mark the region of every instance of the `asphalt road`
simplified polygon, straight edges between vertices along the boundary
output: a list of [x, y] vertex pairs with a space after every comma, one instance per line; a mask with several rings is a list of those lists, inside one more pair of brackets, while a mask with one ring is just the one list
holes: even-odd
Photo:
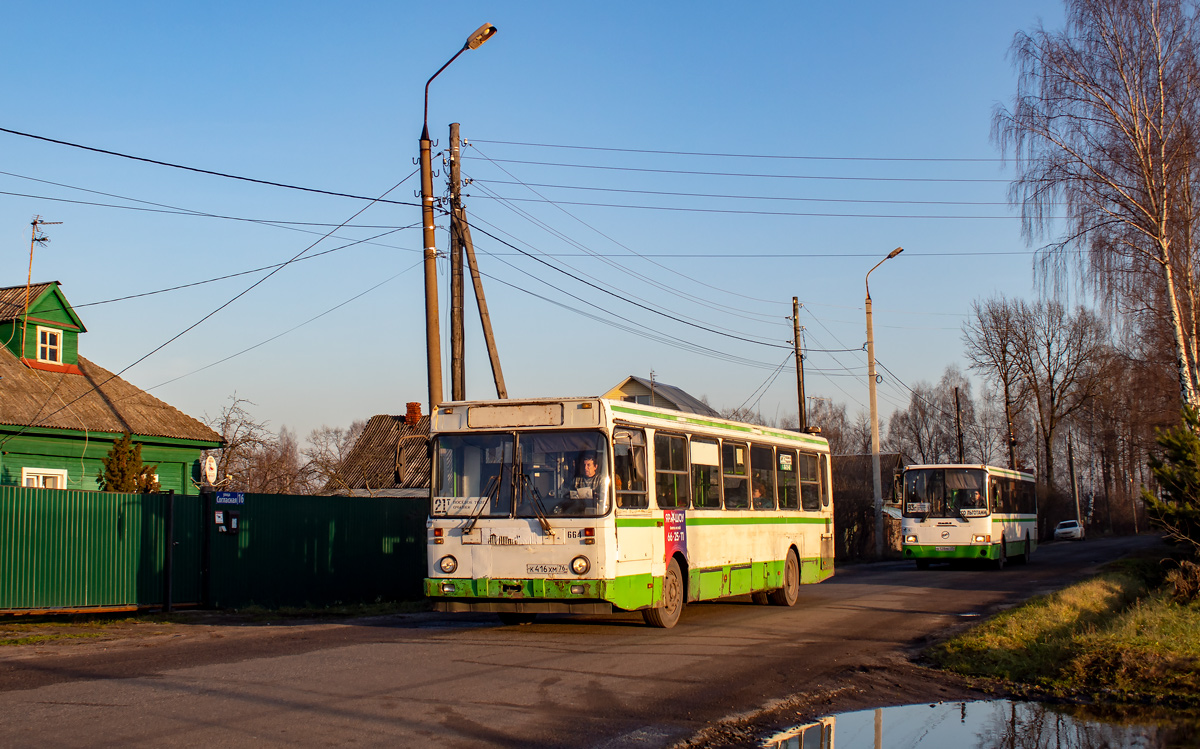
[[883, 563], [843, 568], [831, 581], [801, 588], [800, 602], [792, 609], [753, 605], [747, 598], [689, 606], [676, 629], [646, 628], [637, 614], [608, 617], [544, 617], [531, 626], [506, 627], [490, 616], [423, 613], [334, 623], [275, 625], [216, 625], [176, 628], [164, 635], [58, 648], [23, 646], [0, 651], [0, 746], [373, 745], [655, 747], [693, 739], [708, 726], [754, 715], [796, 715], [798, 703], [877, 705], [960, 698], [964, 688], [953, 679], [911, 665], [912, 655], [926, 642], [1034, 593], [1053, 590], [1133, 548], [1152, 546], [1158, 539], [1138, 537], [1045, 545], [1029, 566], [1012, 565], [1007, 570], [934, 568], [919, 572], [909, 563]]

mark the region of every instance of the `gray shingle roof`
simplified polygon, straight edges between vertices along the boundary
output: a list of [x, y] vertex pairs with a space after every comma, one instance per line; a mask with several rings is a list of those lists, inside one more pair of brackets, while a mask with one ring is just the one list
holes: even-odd
[[31, 369], [22, 363], [6, 348], [0, 347], [0, 424], [132, 434], [219, 443], [222, 437], [209, 427], [82, 357], [78, 358], [79, 374], [49, 372]]

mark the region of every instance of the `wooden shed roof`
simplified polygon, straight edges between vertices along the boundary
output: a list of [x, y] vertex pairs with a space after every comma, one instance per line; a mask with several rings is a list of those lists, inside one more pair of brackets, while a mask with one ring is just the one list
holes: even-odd
[[371, 417], [341, 466], [339, 482], [331, 482], [325, 491], [338, 493], [347, 490], [364, 490], [370, 492], [403, 489], [428, 489], [430, 485], [431, 465], [427, 444], [430, 428], [430, 416], [422, 416], [416, 424], [409, 424], [405, 415], [377, 415]]

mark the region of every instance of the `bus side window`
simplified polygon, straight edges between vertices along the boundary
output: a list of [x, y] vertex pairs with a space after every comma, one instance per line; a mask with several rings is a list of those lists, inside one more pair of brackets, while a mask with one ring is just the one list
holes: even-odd
[[787, 509], [794, 510], [799, 509], [799, 493], [797, 460], [795, 451], [781, 448], [777, 450], [777, 477], [779, 505], [780, 509]]
[[775, 510], [775, 476], [774, 451], [772, 447], [760, 445], [751, 445], [751, 465], [752, 499], [753, 509], [760, 510]]
[[1004, 482], [993, 477], [990, 482], [991, 506], [992, 513], [1004, 513]]
[[745, 444], [724, 442], [722, 446], [723, 472], [723, 484], [726, 509], [735, 510], [747, 509], [749, 505], [748, 478], [748, 450]]
[[656, 499], [659, 508], [687, 508], [690, 504], [690, 493], [687, 442], [685, 436], [657, 433], [654, 436]]
[[818, 458], [815, 454], [799, 453], [799, 468], [801, 507], [804, 511], [821, 511], [820, 485], [818, 474]]
[[692, 481], [694, 489], [694, 507], [699, 508], [721, 509], [721, 486], [720, 453], [719, 445], [715, 440], [699, 439], [692, 439], [691, 444]]
[[614, 431], [614, 465], [616, 474], [617, 506], [623, 509], [648, 509], [648, 500], [646, 490], [645, 436], [643, 431], [624, 428], [620, 428]]

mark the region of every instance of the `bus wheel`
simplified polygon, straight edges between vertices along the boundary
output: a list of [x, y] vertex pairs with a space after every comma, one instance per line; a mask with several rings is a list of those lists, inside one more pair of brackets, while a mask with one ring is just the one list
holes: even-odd
[[1006, 542], [1002, 539], [1000, 546], [1000, 550], [999, 555], [995, 562], [996, 569], [1001, 570], [1006, 566], [1007, 560]]
[[677, 561], [672, 558], [663, 581], [662, 598], [660, 607], [642, 610], [643, 618], [648, 625], [659, 628], [672, 628], [678, 622], [684, 606], [684, 592], [681, 572]]
[[752, 603], [759, 605], [767, 605], [769, 602], [769, 595], [767, 591], [756, 591], [751, 594]]
[[930, 565], [930, 561], [927, 559], [915, 559], [916, 566], [918, 570], [927, 570]]
[[797, 602], [799, 594], [800, 576], [799, 563], [793, 550], [789, 550], [785, 564], [783, 587], [779, 589], [771, 591], [768, 595], [771, 604], [779, 606], [792, 606]]
[[508, 626], [521, 625], [528, 625], [536, 619], [537, 613], [506, 612], [502, 612], [498, 614], [499, 618], [503, 624]]
[[1028, 533], [1026, 533], [1024, 544], [1024, 552], [1021, 556], [1017, 558], [1018, 563], [1022, 564], [1026, 564], [1031, 560], [1032, 552], [1032, 548], [1030, 538]]

